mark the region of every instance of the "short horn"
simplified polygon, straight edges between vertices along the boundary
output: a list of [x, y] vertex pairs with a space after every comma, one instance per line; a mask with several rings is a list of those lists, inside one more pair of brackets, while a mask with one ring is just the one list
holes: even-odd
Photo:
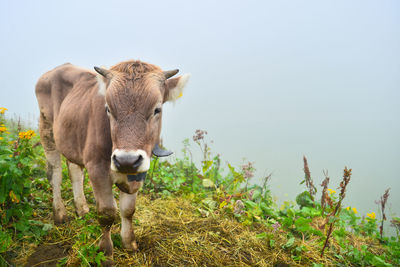
[[158, 144], [156, 144], [152, 151], [153, 155], [154, 155], [158, 157], [165, 157], [169, 156], [174, 153], [173, 152], [161, 149]]
[[178, 73], [179, 71], [179, 69], [173, 69], [175, 70], [164, 71], [163, 73], [165, 77], [165, 79], [168, 79], [172, 77]]
[[94, 68], [96, 72], [103, 76], [103, 77], [107, 78], [111, 78], [112, 74], [111, 75], [111, 71], [108, 70], [103, 68], [97, 67], [95, 66]]

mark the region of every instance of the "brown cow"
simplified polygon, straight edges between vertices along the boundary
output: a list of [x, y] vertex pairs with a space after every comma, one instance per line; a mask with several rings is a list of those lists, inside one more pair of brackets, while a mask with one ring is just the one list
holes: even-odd
[[61, 197], [60, 187], [62, 176], [60, 153], [67, 159], [70, 177], [73, 185], [74, 201], [78, 215], [82, 216], [89, 211], [83, 190], [83, 168], [87, 169], [95, 197], [99, 220], [103, 233], [99, 245], [107, 257], [112, 258], [113, 246], [110, 233], [110, 229], [116, 217], [116, 204], [112, 191], [113, 182], [120, 188], [121, 235], [123, 244], [126, 249], [134, 251], [137, 247], [132, 226], [132, 217], [134, 213], [137, 193], [143, 182], [144, 176], [150, 165], [151, 154], [162, 156], [169, 155], [158, 147], [161, 128], [162, 112], [162, 104], [168, 101], [174, 101], [181, 96], [184, 87], [189, 77], [188, 74], [171, 79], [179, 70], [162, 71], [159, 67], [139, 61], [126, 61], [107, 69], [94, 67], [97, 73], [66, 63], [44, 74], [39, 80], [36, 86], [36, 94], [40, 110], [40, 134], [48, 165], [48, 175], [53, 191], [53, 209], [55, 223], [63, 223], [66, 218], [66, 210]]

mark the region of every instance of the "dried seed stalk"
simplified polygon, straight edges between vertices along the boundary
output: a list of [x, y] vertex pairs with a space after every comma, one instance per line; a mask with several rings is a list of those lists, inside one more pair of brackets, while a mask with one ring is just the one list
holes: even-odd
[[305, 177], [306, 187], [308, 188], [312, 201], [314, 201], [314, 197], [316, 192], [316, 188], [313, 183], [310, 172], [308, 165], [308, 164], [307, 160], [305, 156], [303, 156], [304, 165], [304, 169]]
[[[339, 212], [341, 208], [341, 204], [345, 196], [346, 190], [346, 188], [349, 182], [351, 177], [351, 173], [352, 169], [348, 169], [345, 166], [344, 170], [343, 179], [340, 184], [340, 189], [339, 200], [337, 204], [336, 205], [335, 210], [328, 216], [331, 217], [336, 217]], [[331, 220], [331, 221], [326, 239], [323, 247], [321, 253], [321, 257], [323, 257], [324, 251], [328, 244], [329, 240], [330, 237], [332, 233], [335, 220]]]
[[389, 188], [385, 190], [385, 192], [376, 203], [380, 205], [381, 212], [382, 216], [382, 219], [380, 227], [380, 232], [381, 240], [383, 237], [383, 228], [384, 222], [387, 218], [385, 213], [385, 209], [387, 201], [389, 196], [389, 192], [390, 188]]
[[325, 179], [323, 181], [321, 185], [323, 188], [321, 198], [321, 202], [322, 214], [324, 217], [324, 213], [327, 202], [328, 202], [331, 206], [332, 202], [327, 191], [328, 187], [328, 186], [330, 179], [328, 176], [328, 171], [326, 171], [324, 170]]

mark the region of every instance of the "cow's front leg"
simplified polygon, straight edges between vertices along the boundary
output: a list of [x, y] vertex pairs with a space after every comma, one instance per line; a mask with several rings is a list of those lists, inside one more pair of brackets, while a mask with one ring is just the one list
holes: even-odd
[[137, 245], [132, 225], [132, 220], [135, 209], [137, 193], [136, 191], [134, 194], [128, 194], [121, 191], [120, 194], [120, 204], [121, 226], [121, 236], [123, 245], [125, 249], [132, 252], [137, 250]]
[[[88, 171], [90, 180], [91, 181], [96, 202], [98, 216], [98, 220], [102, 229], [102, 236], [99, 243], [100, 250], [104, 252], [104, 255], [109, 259], [103, 263], [103, 266], [112, 266], [113, 264], [112, 258], [113, 254], [113, 242], [112, 242], [110, 229], [114, 222], [116, 217], [116, 204], [115, 200], [113, 196], [112, 187], [112, 183], [108, 171], [100, 168], [95, 168], [98, 166], [87, 166]], [[104, 164], [99, 166], [105, 166]]]

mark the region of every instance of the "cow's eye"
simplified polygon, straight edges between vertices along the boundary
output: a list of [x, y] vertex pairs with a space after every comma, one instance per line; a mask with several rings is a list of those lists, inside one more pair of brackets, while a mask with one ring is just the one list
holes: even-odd
[[105, 110], [107, 114], [110, 114], [110, 110], [108, 106], [105, 106]]
[[156, 115], [161, 112], [161, 108], [156, 108], [154, 112], [154, 115]]

